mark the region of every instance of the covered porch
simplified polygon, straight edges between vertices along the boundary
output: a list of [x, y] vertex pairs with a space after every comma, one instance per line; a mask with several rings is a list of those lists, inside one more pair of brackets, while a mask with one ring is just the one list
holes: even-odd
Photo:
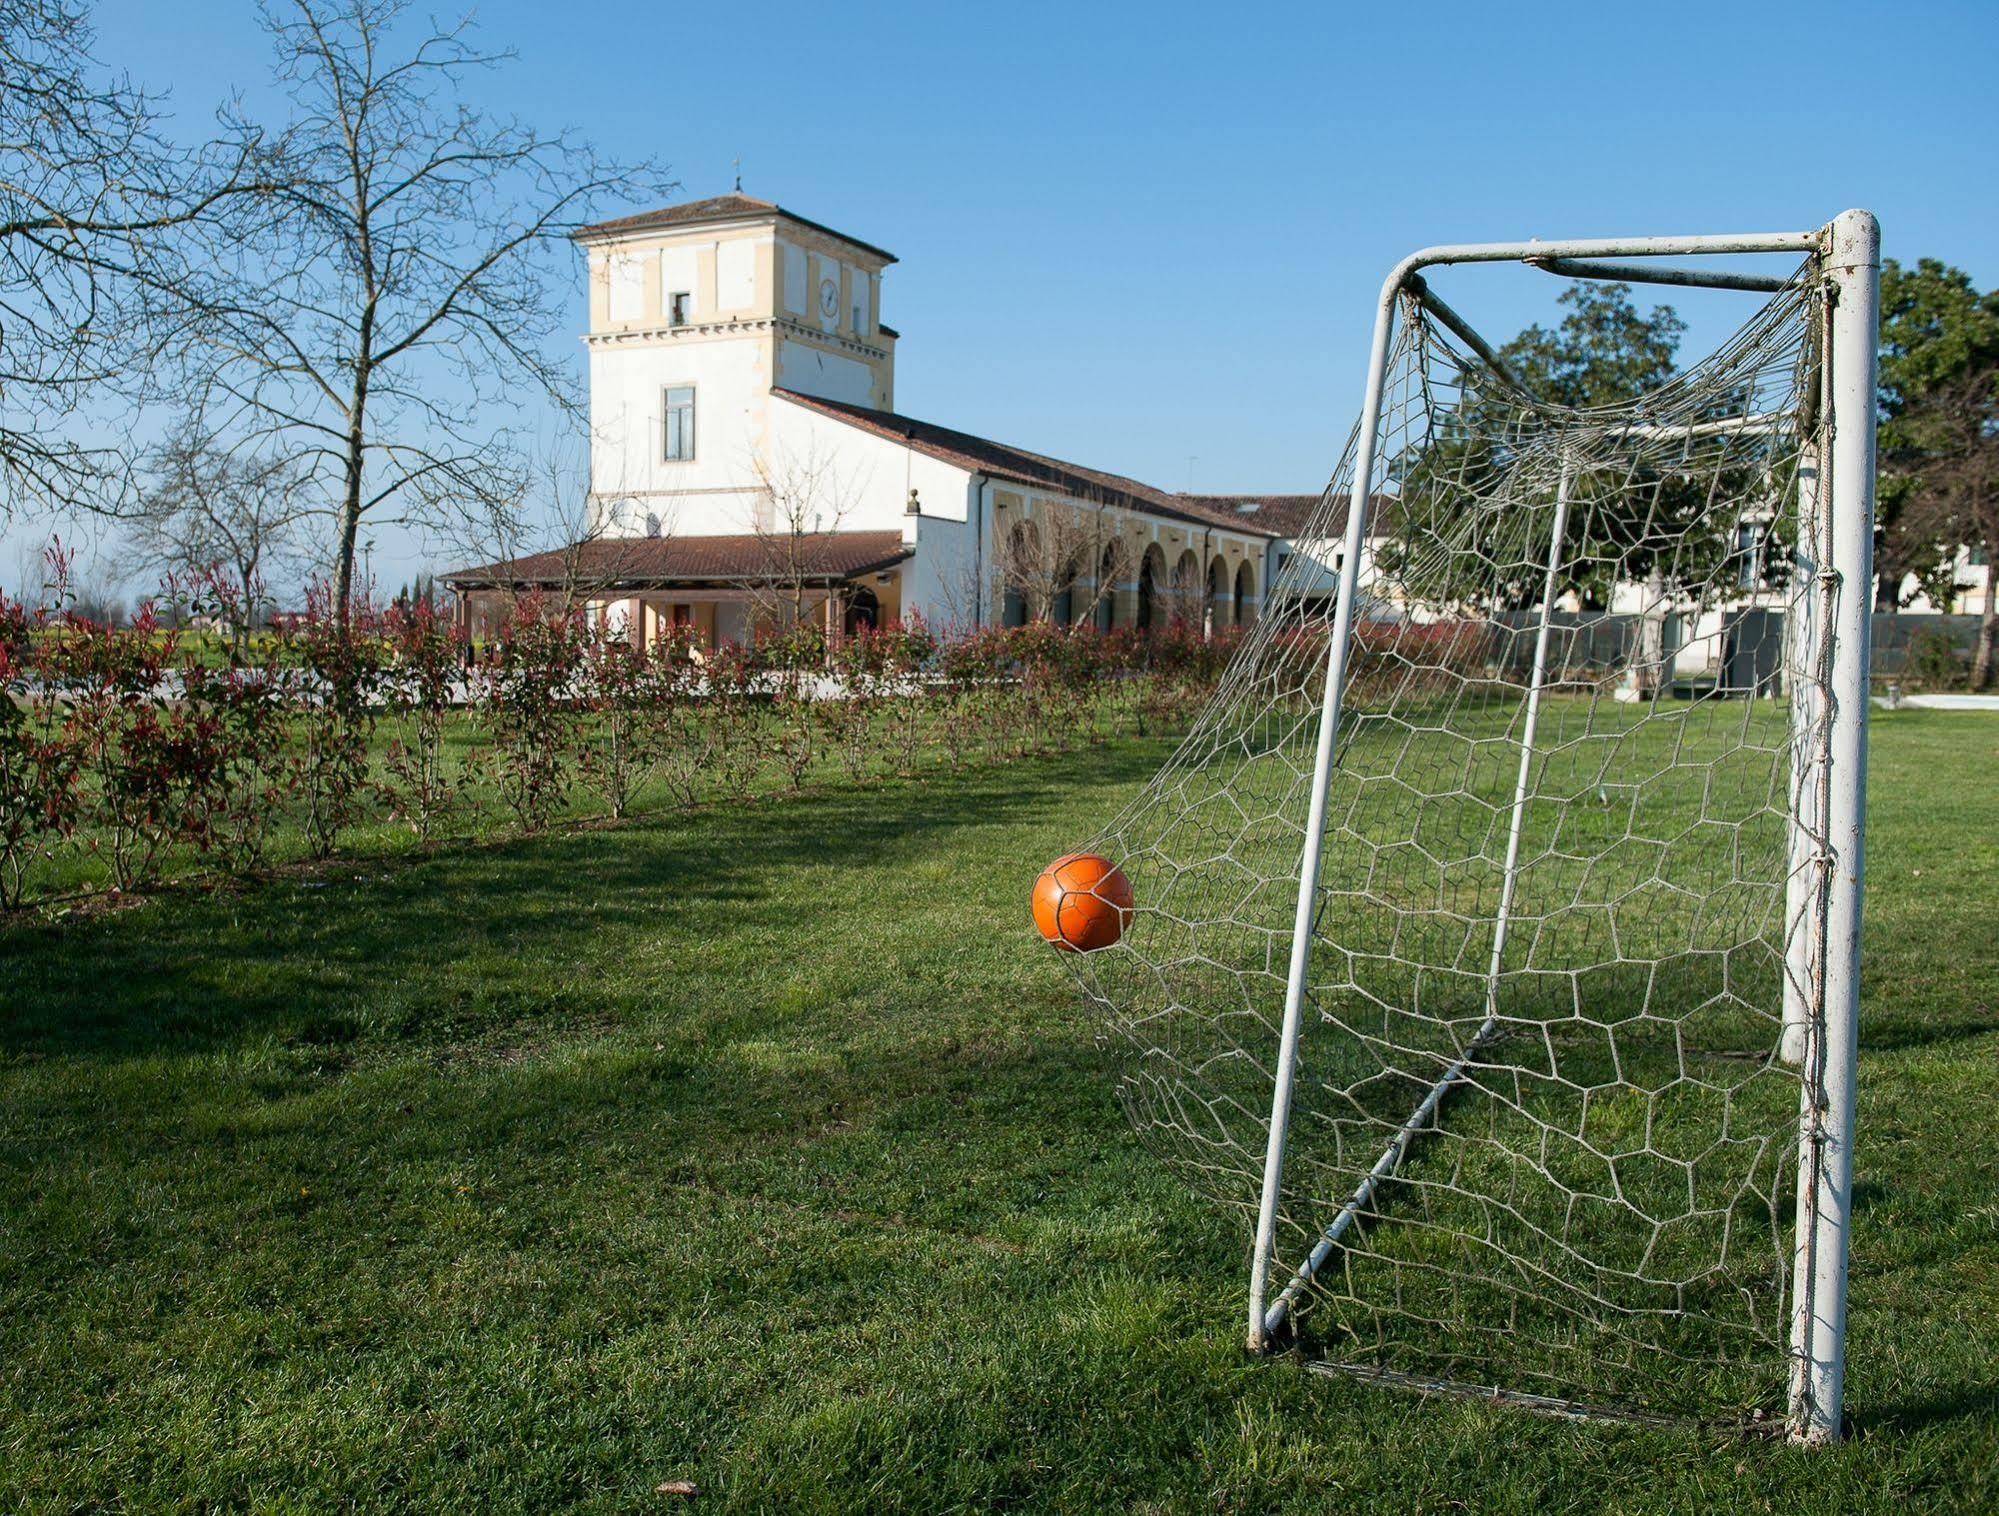
[[648, 646], [670, 635], [690, 636], [700, 645], [744, 644], [794, 623], [818, 626], [830, 640], [900, 618], [904, 565], [913, 552], [896, 530], [686, 537], [603, 538], [443, 575], [455, 593], [459, 626], [473, 644], [498, 636], [519, 598], [533, 592], [583, 610], [595, 626]]

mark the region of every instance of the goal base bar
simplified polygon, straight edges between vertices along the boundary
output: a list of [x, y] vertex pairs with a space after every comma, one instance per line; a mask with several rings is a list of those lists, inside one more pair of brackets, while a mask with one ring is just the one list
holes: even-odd
[[1565, 1398], [1471, 1383], [1441, 1377], [1410, 1374], [1376, 1365], [1344, 1363], [1334, 1359], [1308, 1358], [1302, 1363], [1305, 1371], [1327, 1377], [1345, 1379], [1431, 1396], [1486, 1403], [1569, 1421], [1628, 1425], [1663, 1431], [1722, 1431], [1745, 1437], [1783, 1437], [1788, 1429], [1782, 1416], [1760, 1415], [1741, 1421], [1673, 1415], [1627, 1407], [1601, 1405]]

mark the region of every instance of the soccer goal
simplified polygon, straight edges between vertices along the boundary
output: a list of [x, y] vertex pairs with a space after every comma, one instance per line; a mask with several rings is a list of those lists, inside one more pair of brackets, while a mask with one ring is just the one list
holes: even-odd
[[[1566, 1412], [1741, 1421], [1826, 1440], [1840, 1432], [1852, 1154], [1872, 532], [1878, 224], [1858, 210], [1812, 232], [1443, 246], [1405, 258], [1382, 287], [1359, 426], [1236, 660], [1178, 754], [1093, 846], [1125, 869], [1137, 906], [1120, 942], [1070, 959], [1126, 1053], [1119, 1090], [1141, 1132], [1201, 1188], [1253, 1218], [1248, 1344], [1296, 1343], [1317, 1369]], [[1564, 277], [1740, 290], [1752, 315], [1710, 358], [1630, 401], [1575, 410], [1531, 389], [1428, 282], [1431, 270], [1502, 261]], [[1794, 272], [1768, 276], [1702, 260], [1729, 254], [1794, 254]]]

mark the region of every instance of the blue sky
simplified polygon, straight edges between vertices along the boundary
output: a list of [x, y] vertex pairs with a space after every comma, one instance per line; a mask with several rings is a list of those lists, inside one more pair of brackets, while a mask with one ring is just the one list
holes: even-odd
[[[480, 85], [485, 100], [547, 126], [572, 125], [612, 153], [663, 158], [690, 199], [727, 190], [739, 155], [745, 189], [894, 251], [883, 314], [900, 332], [898, 406], [909, 413], [1183, 489], [1300, 491], [1321, 484], [1356, 410], [1374, 289], [1397, 256], [1435, 241], [1807, 227], [1852, 204], [1878, 212], [1890, 256], [1936, 255], [1999, 284], [1999, 201], [1991, 155], [1999, 134], [1999, 9], [1991, 4], [1556, 6], [887, 5], [580, 5], [491, 0], [476, 11], [485, 42], [518, 50], [519, 62]], [[101, 54], [172, 95], [190, 127], [224, 94], [266, 97], [266, 56], [247, 0], [109, 1], [98, 6]], [[1551, 312], [1557, 280], [1511, 269], [1451, 274], [1449, 297], [1496, 341]], [[1660, 291], [1690, 319], [1689, 356], [1732, 329], [1748, 298]], [[391, 582], [417, 560], [417, 544], [385, 533], [376, 572]], [[580, 289], [566, 320], [581, 328]]]

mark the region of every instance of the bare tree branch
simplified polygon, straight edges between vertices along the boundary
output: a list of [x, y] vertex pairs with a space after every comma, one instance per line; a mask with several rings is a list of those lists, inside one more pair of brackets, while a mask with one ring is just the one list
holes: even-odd
[[214, 250], [203, 348], [204, 386], [233, 404], [232, 425], [261, 432], [291, 454], [324, 491], [333, 523], [333, 599], [343, 618], [352, 592], [356, 545], [363, 521], [380, 516], [432, 524], [450, 514], [488, 521], [520, 501], [525, 454], [498, 417], [543, 397], [569, 412], [581, 407], [569, 363], [549, 351], [571, 278], [567, 238], [604, 200], [663, 194], [668, 187], [654, 167], [607, 164], [584, 142], [483, 113], [464, 98], [468, 74], [509, 61], [472, 47], [469, 21], [410, 32], [404, 0], [271, 0], [262, 12], [296, 116], [270, 140], [285, 183], [264, 223]]
[[1058, 506], [1044, 508], [1023, 519], [1002, 525], [996, 536], [992, 568], [995, 604], [1003, 607], [1014, 599], [1024, 621], [1056, 620], [1058, 609], [1066, 609], [1070, 627], [1093, 625], [1099, 609], [1113, 600], [1117, 583], [1133, 573], [1131, 542], [1100, 510], [1081, 511]]
[[97, 64], [85, 10], [74, 0], [0, 0], [0, 510], [28, 506], [116, 511], [129, 502], [133, 460], [127, 447], [90, 438], [130, 435], [129, 410], [155, 392], [155, 357], [188, 330], [184, 234], [222, 219], [252, 213], [278, 189], [255, 133], [231, 125], [224, 138], [187, 150], [164, 136], [160, 101]]
[[748, 460], [757, 481], [757, 502], [751, 530], [758, 542], [759, 569], [749, 588], [749, 599], [757, 620], [786, 632], [804, 622], [809, 581], [826, 574], [825, 540], [838, 529], [857, 495], [855, 481], [841, 473], [836, 455], [813, 446], [801, 453], [783, 449], [770, 457], [760, 453]]
[[256, 624], [270, 604], [269, 573], [289, 566], [300, 525], [313, 509], [300, 487], [298, 467], [287, 457], [262, 456], [235, 440], [212, 437], [192, 415], [147, 456], [148, 483], [119, 565], [125, 573], [154, 572], [182, 579], [218, 578], [238, 634]]

